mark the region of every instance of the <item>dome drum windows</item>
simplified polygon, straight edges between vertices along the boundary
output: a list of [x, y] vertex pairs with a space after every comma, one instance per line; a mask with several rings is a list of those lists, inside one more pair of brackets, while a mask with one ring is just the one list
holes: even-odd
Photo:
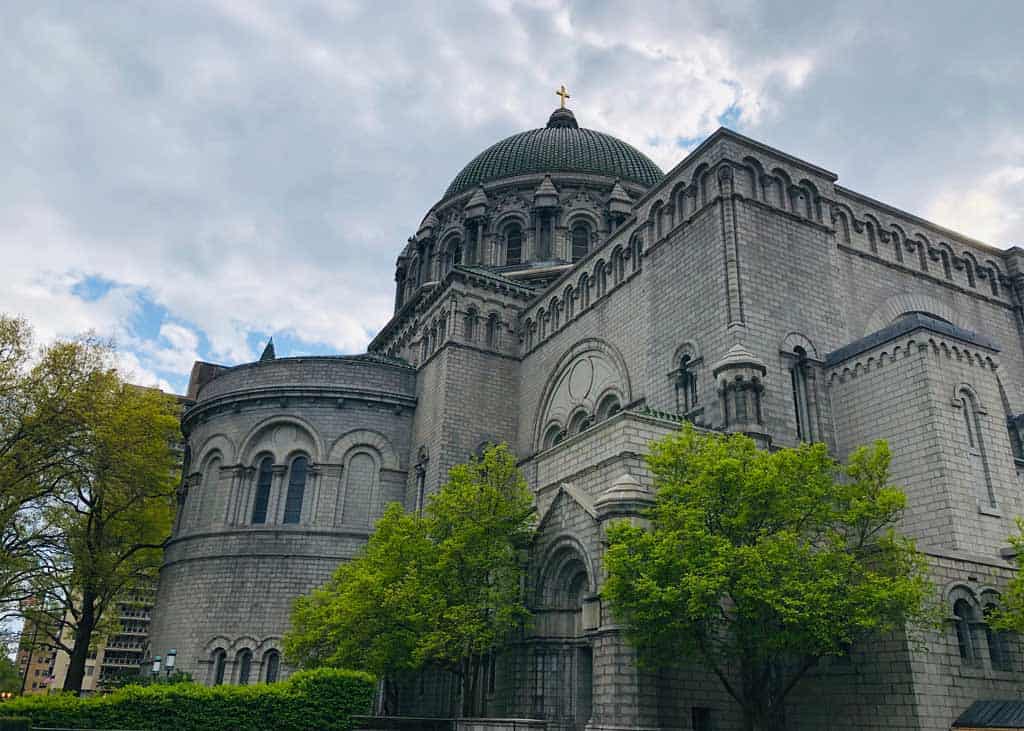
[[578, 221], [572, 225], [570, 238], [571, 242], [571, 261], [575, 263], [586, 257], [589, 252], [592, 236], [590, 227], [586, 222]]
[[508, 266], [522, 263], [523, 249], [523, 236], [522, 227], [518, 224], [510, 224], [505, 231], [505, 265]]

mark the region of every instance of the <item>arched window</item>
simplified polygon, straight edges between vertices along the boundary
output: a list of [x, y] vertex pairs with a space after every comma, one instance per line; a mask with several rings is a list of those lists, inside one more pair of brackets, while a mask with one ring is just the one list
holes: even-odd
[[560, 425], [556, 423], [549, 426], [545, 433], [543, 441], [543, 447], [546, 449], [556, 445], [563, 441], [565, 435]]
[[682, 407], [682, 413], [685, 414], [697, 408], [698, 402], [697, 376], [691, 355], [687, 354], [681, 358], [676, 384], [677, 392], [677, 401]]
[[285, 504], [284, 523], [289, 524], [300, 523], [308, 466], [308, 459], [299, 455], [292, 462], [289, 477]]
[[569, 435], [573, 435], [581, 433], [591, 426], [592, 422], [590, 415], [583, 411], [578, 411], [570, 421], [568, 431]]
[[492, 313], [488, 316], [486, 330], [486, 342], [487, 346], [492, 348], [497, 347], [498, 343], [499, 321], [497, 313]]
[[226, 666], [226, 650], [219, 648], [213, 652], [213, 663], [214, 667], [213, 676], [213, 685], [222, 685], [224, 682]]
[[265, 457], [260, 463], [257, 476], [257, 483], [252, 515], [252, 524], [266, 524], [268, 506], [273, 476], [273, 461], [271, 457]]
[[467, 342], [474, 342], [476, 337], [476, 328], [479, 315], [476, 309], [471, 307], [466, 312], [464, 320], [464, 337]]
[[974, 612], [969, 602], [964, 599], [960, 599], [955, 602], [953, 611], [955, 620], [954, 622], [958, 646], [961, 659], [964, 664], [975, 665], [979, 662], [974, 642], [972, 622], [974, 618]]
[[264, 655], [265, 671], [265, 683], [274, 683], [278, 680], [280, 664], [280, 654], [275, 650], [270, 650]]
[[588, 226], [584, 223], [578, 222], [573, 227], [571, 235], [572, 258], [572, 262], [577, 262], [584, 258], [587, 254], [589, 250], [590, 240], [590, 231]]
[[991, 665], [994, 670], [1005, 671], [1012, 671], [1009, 637], [1006, 631], [993, 629], [991, 625], [992, 616], [997, 610], [996, 604], [992, 602], [987, 602], [984, 608], [984, 616], [986, 621], [985, 628], [986, 637]]
[[597, 413], [597, 419], [600, 421], [608, 418], [619, 412], [621, 409], [620, 401], [617, 395], [609, 394], [603, 398], [598, 406]]
[[238, 667], [238, 685], [247, 685], [250, 681], [252, 658], [252, 652], [247, 649], [240, 651], [237, 659]]
[[449, 244], [450, 250], [450, 256], [449, 258], [451, 266], [462, 264], [462, 246], [461, 241], [457, 239], [453, 239]]
[[510, 225], [506, 232], [506, 265], [520, 264], [522, 260], [522, 228], [517, 224]]
[[792, 392], [794, 403], [798, 439], [805, 442], [813, 440], [813, 433], [811, 427], [811, 415], [809, 401], [807, 352], [803, 347], [797, 346], [794, 350], [795, 359], [790, 369]]

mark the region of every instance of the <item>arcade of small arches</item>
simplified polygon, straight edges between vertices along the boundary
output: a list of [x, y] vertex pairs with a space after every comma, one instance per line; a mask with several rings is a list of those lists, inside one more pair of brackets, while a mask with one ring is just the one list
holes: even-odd
[[[503, 323], [500, 314], [494, 310], [484, 316], [477, 305], [470, 303], [462, 313], [461, 328], [462, 341], [468, 344], [480, 346], [493, 350], [501, 348]], [[429, 326], [424, 326], [419, 346], [419, 358], [421, 364], [440, 348], [455, 328], [449, 326], [449, 320], [458, 320], [457, 316], [451, 317], [447, 309], [442, 309], [431, 321]]]
[[911, 231], [895, 221], [885, 221], [881, 211], [873, 210], [855, 196], [837, 195], [831, 199], [808, 177], [779, 165], [770, 168], [749, 154], [740, 161], [723, 161], [714, 168], [703, 162], [692, 171], [690, 182], [680, 181], [669, 190], [666, 186], [650, 194], [638, 216], [650, 233], [652, 242], [658, 242], [720, 196], [737, 196], [787, 213], [800, 220], [833, 228], [839, 244], [900, 267], [914, 270], [942, 283], [1009, 302], [1012, 284], [1003, 266], [992, 256], [985, 256], [935, 230]]
[[525, 313], [521, 333], [524, 354], [530, 352], [610, 292], [624, 283], [640, 271], [643, 251], [643, 240], [639, 234], [634, 234], [627, 246], [615, 245], [606, 257], [600, 256], [590, 263], [571, 281], [545, 301], [537, 305], [534, 310]]
[[231, 643], [225, 638], [216, 638], [207, 644], [211, 648], [205, 661], [207, 668], [205, 683], [210, 686], [225, 685], [248, 685], [258, 683], [274, 683], [281, 679], [282, 654], [279, 645], [279, 638], [269, 638], [261, 642], [245, 637]]

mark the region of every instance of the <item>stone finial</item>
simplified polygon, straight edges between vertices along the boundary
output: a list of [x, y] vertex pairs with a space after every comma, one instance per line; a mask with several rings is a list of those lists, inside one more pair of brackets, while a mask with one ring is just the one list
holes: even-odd
[[545, 175], [544, 179], [534, 193], [533, 203], [536, 208], [546, 208], [557, 207], [559, 203], [558, 196], [558, 191], [551, 179], [550, 175]]
[[260, 363], [273, 361], [276, 359], [276, 355], [272, 337], [271, 336], [259, 359]]
[[627, 215], [631, 212], [633, 203], [628, 194], [622, 186], [618, 178], [616, 180], [610, 194], [608, 204], [610, 214], [616, 214]]
[[466, 219], [472, 219], [481, 218], [486, 216], [489, 200], [482, 185], [479, 185], [476, 190], [467, 203], [464, 209], [464, 215]]
[[721, 372], [747, 369], [760, 372], [762, 376], [768, 371], [765, 364], [740, 343], [735, 343], [727, 352], [713, 367], [713, 375], [717, 378]]
[[599, 521], [604, 521], [611, 518], [642, 517], [646, 510], [655, 504], [655, 498], [651, 490], [642, 484], [631, 474], [625, 473], [614, 481], [609, 488], [598, 497], [594, 504]]

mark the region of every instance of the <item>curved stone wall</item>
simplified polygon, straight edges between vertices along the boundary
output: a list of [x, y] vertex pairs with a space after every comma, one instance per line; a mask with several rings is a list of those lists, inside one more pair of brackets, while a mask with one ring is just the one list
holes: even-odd
[[[150, 655], [166, 655], [171, 648], [177, 650], [178, 667], [203, 683], [214, 683], [221, 674], [217, 660], [223, 653], [223, 683], [242, 682], [244, 654], [250, 653], [248, 683], [266, 679], [279, 654], [293, 599], [326, 581], [338, 564], [359, 551], [387, 503], [404, 499], [415, 397], [415, 370], [401, 363], [373, 356], [279, 359], [227, 369], [200, 389], [197, 402], [183, 417], [188, 464], [173, 535], [166, 549], [150, 640]], [[279, 678], [288, 673], [282, 664]]]

